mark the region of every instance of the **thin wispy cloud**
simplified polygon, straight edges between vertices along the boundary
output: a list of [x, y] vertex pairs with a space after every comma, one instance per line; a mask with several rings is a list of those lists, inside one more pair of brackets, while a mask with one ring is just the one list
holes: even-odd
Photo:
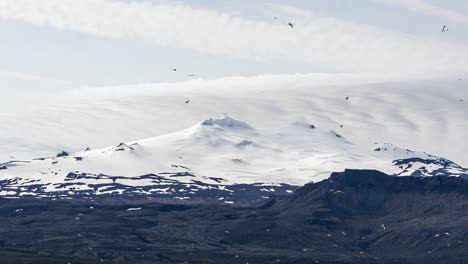
[[370, 1], [392, 5], [397, 6], [403, 8], [419, 13], [430, 16], [437, 17], [448, 20], [449, 21], [468, 24], [468, 16], [459, 13], [445, 8], [441, 6], [436, 6], [429, 3], [423, 0], [372, 0]]
[[5, 70], [0, 69], [0, 76], [8, 77], [17, 79], [33, 81], [59, 85], [66, 85], [70, 87], [71, 87], [81, 86], [78, 84], [63, 80], [52, 78], [36, 75], [29, 74], [20, 72]]
[[268, 6], [264, 8], [273, 8], [288, 15], [294, 21], [295, 29], [290, 28], [286, 23], [257, 21], [214, 11], [194, 8], [188, 5], [145, 2], [101, 0], [0, 0], [0, 18], [22, 21], [41, 26], [49, 26], [64, 30], [77, 31], [117, 39], [141, 39], [153, 42], [161, 47], [182, 48], [213, 55], [236, 57], [259, 60], [289, 60], [323, 66], [346, 72], [393, 72], [417, 74], [443, 74], [467, 70], [468, 48], [443, 41], [386, 31], [373, 27], [297, 9], [289, 6]]

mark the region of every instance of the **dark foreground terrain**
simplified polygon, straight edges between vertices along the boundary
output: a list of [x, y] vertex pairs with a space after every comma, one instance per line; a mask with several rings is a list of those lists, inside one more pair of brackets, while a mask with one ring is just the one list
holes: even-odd
[[277, 196], [258, 206], [238, 207], [226, 205], [167, 200], [110, 198], [61, 200], [17, 199], [0, 199], [0, 263], [199, 263], [436, 263], [468, 263], [468, 181], [459, 178], [439, 177], [424, 178], [408, 177], [391, 177], [376, 171], [359, 171], [349, 170], [343, 173], [336, 173], [329, 179], [319, 183], [306, 185], [290, 196]]

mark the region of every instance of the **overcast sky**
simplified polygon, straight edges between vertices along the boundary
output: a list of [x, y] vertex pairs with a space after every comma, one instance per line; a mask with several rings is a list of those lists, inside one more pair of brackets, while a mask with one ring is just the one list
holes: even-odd
[[[172, 82], [195, 78], [186, 76], [193, 74], [205, 79], [211, 79], [228, 76], [247, 76], [267, 74], [308, 73], [335, 73], [386, 74], [421, 78], [462, 77], [468, 70], [468, 1], [452, 0], [274, 0], [265, 1], [241, 0], [148, 1], [127, 0], [0, 0], [0, 90], [2, 97], [46, 93], [85, 86], [101, 86], [143, 83]], [[448, 32], [441, 33], [443, 24], [447, 26]], [[287, 24], [293, 23], [294, 29]]]

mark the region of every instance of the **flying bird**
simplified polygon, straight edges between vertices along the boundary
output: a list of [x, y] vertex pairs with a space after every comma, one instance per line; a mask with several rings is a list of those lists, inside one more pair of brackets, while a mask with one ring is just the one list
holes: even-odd
[[442, 29], [442, 32], [448, 31], [447, 27], [444, 25]]
[[278, 17], [274, 17], [275, 21], [277, 18]]
[[188, 100], [184, 103], [188, 104], [190, 101], [191, 100]]
[[294, 25], [292, 23], [288, 23], [288, 25], [292, 28], [294, 28]]
[[349, 100], [349, 97], [346, 97], [346, 100]]
[[343, 126], [341, 123], [340, 128], [343, 128], [344, 125]]
[[175, 72], [178, 70], [175, 68], [173, 69], [171, 70]]

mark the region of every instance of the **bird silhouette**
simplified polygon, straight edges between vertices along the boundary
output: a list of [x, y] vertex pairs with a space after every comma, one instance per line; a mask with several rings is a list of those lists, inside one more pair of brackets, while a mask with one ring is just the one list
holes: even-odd
[[188, 100], [184, 103], [188, 104], [190, 101], [191, 100]]
[[171, 70], [175, 72], [178, 70], [175, 68], [173, 69]]
[[442, 32], [444, 32], [448, 31], [447, 27], [444, 25], [442, 29]]
[[340, 125], [340, 128], [343, 128], [344, 125]]
[[274, 17], [275, 21], [277, 18], [278, 17]]
[[288, 25], [292, 28], [294, 28], [294, 25], [292, 23], [288, 23]]
[[346, 100], [349, 100], [349, 97], [346, 97]]

